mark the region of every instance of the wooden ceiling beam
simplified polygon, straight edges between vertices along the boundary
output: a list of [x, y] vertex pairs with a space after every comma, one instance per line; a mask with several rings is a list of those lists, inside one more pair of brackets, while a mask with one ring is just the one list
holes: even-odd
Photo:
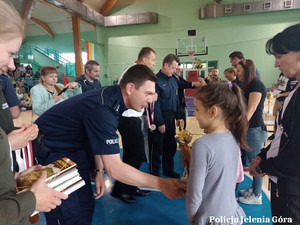
[[27, 0], [26, 3], [26, 5], [23, 13], [23, 17], [25, 20], [29, 20], [30, 19], [34, 8], [36, 3], [36, 0]]
[[119, 0], [107, 0], [103, 6], [100, 11], [103, 16], [108, 16], [109, 12], [111, 11], [118, 1]]
[[75, 59], [76, 77], [82, 76], [81, 75], [84, 73], [83, 68], [82, 56], [81, 45], [81, 41], [80, 22], [80, 18], [73, 14], [72, 19], [73, 36], [74, 46]]
[[[46, 1], [44, 1], [42, 2], [48, 5], [61, 11], [62, 12], [66, 13], [71, 17], [74, 15], [76, 15], [66, 10], [61, 8]], [[95, 28], [96, 27], [95, 24], [94, 24], [87, 20], [83, 18], [81, 18], [79, 19], [91, 25]], [[82, 0], [84, 1], [86, 0]]]
[[53, 32], [47, 23], [34, 17], [31, 17], [30, 20], [37, 24], [40, 27], [47, 33], [48, 33], [50, 37], [54, 39], [54, 34]]

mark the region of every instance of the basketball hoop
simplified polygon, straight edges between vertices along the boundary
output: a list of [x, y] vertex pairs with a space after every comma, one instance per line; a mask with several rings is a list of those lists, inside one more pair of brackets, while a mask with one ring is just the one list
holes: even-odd
[[189, 51], [186, 53], [190, 56], [194, 56], [195, 51]]
[[187, 51], [187, 54], [191, 57], [192, 61], [192, 68], [195, 69], [195, 55], [194, 57], [195, 51]]

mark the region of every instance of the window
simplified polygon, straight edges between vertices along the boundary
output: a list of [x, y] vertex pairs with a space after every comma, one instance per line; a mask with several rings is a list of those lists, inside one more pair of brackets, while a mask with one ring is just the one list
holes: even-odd
[[82, 52], [82, 60], [83, 64], [86, 64], [87, 60], [87, 53], [86, 52]]
[[[62, 53], [58, 54], [64, 59], [65, 59], [71, 63], [75, 64], [75, 53]], [[87, 61], [87, 54], [86, 52], [82, 52], [82, 61], [84, 65]]]
[[61, 55], [59, 56], [67, 60], [72, 63], [75, 63], [75, 54], [73, 53], [62, 53], [58, 54]]
[[51, 53], [47, 56], [50, 58], [54, 60], [54, 55], [55, 54]]
[[[208, 75], [214, 67], [218, 67], [218, 61], [216, 60], [204, 60], [206, 61], [201, 61], [202, 67], [202, 68], [199, 72], [199, 77], [200, 77], [204, 78], [208, 76]], [[188, 71], [194, 71], [192, 62], [188, 61], [190, 62], [181, 62], [181, 66], [183, 70], [183, 76], [186, 80], [186, 77], [188, 73]]]

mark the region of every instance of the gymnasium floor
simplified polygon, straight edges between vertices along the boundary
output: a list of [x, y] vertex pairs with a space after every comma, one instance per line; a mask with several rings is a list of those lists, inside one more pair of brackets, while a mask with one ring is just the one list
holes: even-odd
[[[187, 225], [188, 223], [185, 205], [185, 199], [168, 200], [161, 192], [154, 191], [153, 190], [149, 196], [137, 198], [136, 203], [128, 204], [110, 196], [111, 189], [113, 185], [114, 179], [106, 177], [106, 190], [104, 195], [101, 199], [96, 200], [96, 204], [93, 221], [93, 225]], [[239, 204], [245, 212], [247, 218], [255, 218], [267, 221], [266, 220], [271, 217], [270, 203], [269, 199], [265, 193], [263, 193], [263, 205], [251, 205]], [[178, 150], [175, 157], [175, 170], [182, 173], [183, 171], [181, 164], [180, 152]], [[244, 189], [250, 186], [252, 181], [249, 177], [245, 176], [245, 180], [239, 185], [239, 190]], [[37, 225], [46, 225], [46, 224], [43, 214]], [[141, 171], [148, 172], [147, 165], [145, 162], [141, 167]], [[253, 224], [267, 224], [265, 223], [250, 223]]]

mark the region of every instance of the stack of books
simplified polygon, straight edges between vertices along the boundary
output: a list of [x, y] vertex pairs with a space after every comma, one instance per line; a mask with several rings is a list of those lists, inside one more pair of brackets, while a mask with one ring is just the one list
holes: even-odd
[[[29, 189], [33, 183], [39, 179], [43, 171], [47, 172], [46, 184], [51, 188], [68, 195], [85, 185], [85, 182], [80, 176], [77, 169], [77, 164], [68, 158], [65, 157], [52, 163], [47, 165], [45, 169], [35, 171], [23, 177], [18, 181], [18, 185], [17, 189], [20, 193], [25, 191]], [[31, 215], [34, 215], [38, 212], [35, 212]]]

